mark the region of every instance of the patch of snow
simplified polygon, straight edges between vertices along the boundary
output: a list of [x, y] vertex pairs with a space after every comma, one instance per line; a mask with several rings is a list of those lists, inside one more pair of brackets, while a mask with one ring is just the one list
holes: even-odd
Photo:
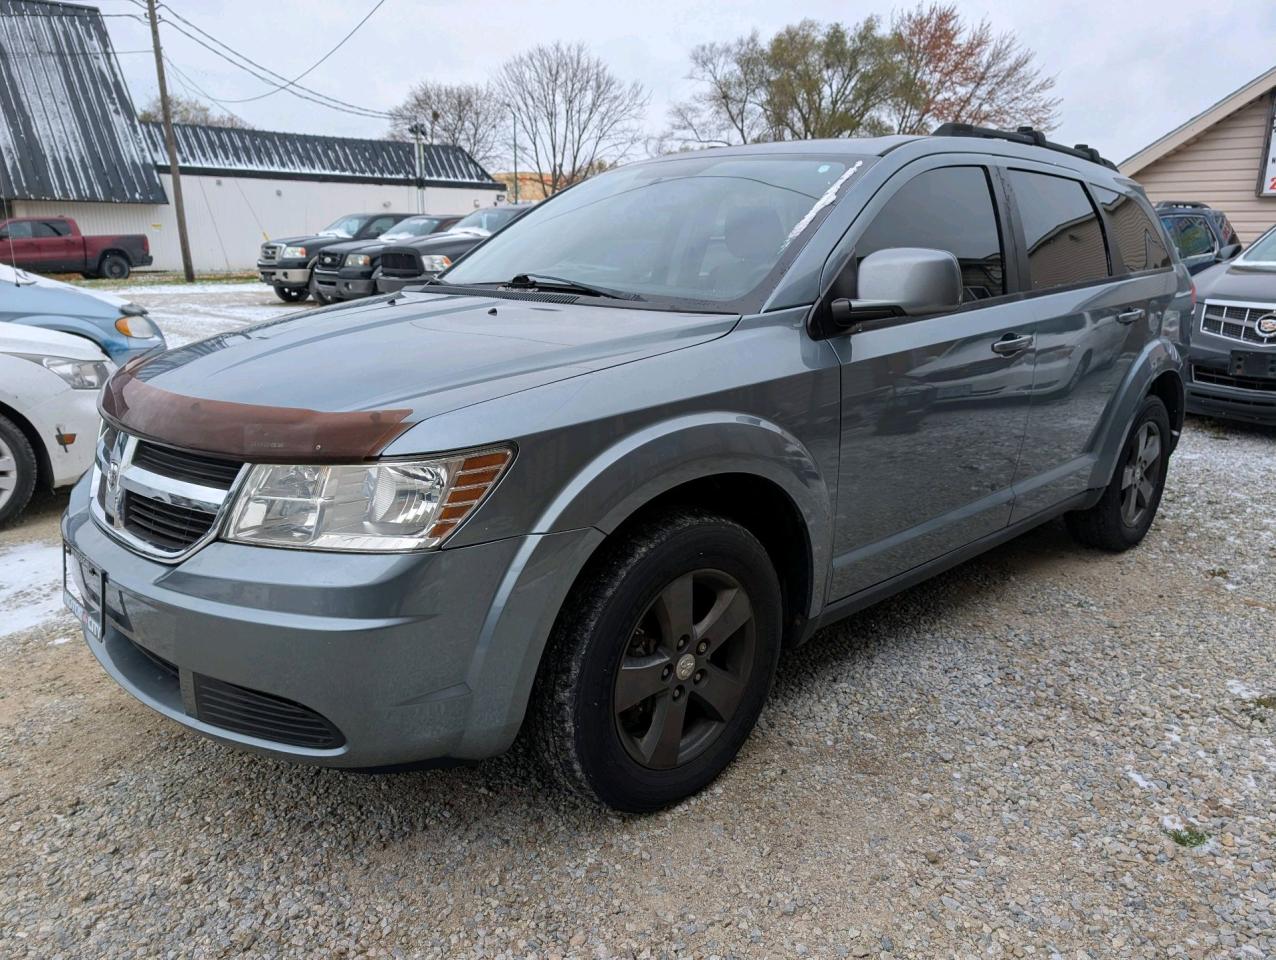
[[62, 564], [62, 544], [30, 543], [10, 548], [0, 553], [0, 638], [38, 627], [64, 613], [61, 588]]
[[1176, 831], [1185, 829], [1184, 821], [1177, 814], [1164, 815], [1161, 819], [1161, 825], [1164, 830], [1169, 831]]
[[1249, 701], [1256, 700], [1261, 696], [1261, 692], [1240, 680], [1233, 679], [1228, 681], [1226, 685], [1229, 692], [1242, 699]]
[[1148, 782], [1145, 778], [1136, 771], [1132, 769], [1127, 769], [1126, 774], [1138, 787], [1145, 790], [1152, 789], [1152, 784]]

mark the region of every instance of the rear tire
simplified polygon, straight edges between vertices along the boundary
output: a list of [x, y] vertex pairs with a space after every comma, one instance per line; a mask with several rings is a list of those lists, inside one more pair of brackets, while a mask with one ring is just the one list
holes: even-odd
[[17, 517], [27, 506], [34, 491], [38, 472], [38, 466], [35, 454], [25, 434], [10, 419], [0, 416], [0, 527]]
[[279, 299], [287, 303], [296, 303], [301, 302], [308, 298], [310, 291], [306, 288], [291, 288], [279, 286], [274, 286], [274, 290]]
[[679, 801], [709, 785], [735, 757], [757, 720], [770, 688], [780, 650], [782, 603], [777, 575], [764, 548], [748, 530], [727, 519], [699, 511], [685, 510], [642, 523], [622, 540], [605, 548], [567, 598], [542, 661], [534, 708], [538, 749], [554, 778], [576, 792], [621, 811], [649, 812]]
[[1168, 412], [1159, 397], [1149, 396], [1144, 401], [1132, 422], [1113, 478], [1096, 505], [1084, 511], [1076, 511], [1065, 515], [1065, 522], [1070, 533], [1079, 542], [1085, 545], [1114, 552], [1127, 550], [1141, 542], [1154, 520], [1164, 489], [1172, 438]]
[[131, 266], [127, 258], [119, 254], [109, 253], [102, 257], [97, 272], [103, 278], [113, 280], [123, 280], [129, 278], [131, 271]]

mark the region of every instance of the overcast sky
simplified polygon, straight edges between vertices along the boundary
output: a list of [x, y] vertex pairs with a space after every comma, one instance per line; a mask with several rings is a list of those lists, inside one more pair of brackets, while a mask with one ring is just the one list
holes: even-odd
[[[906, 4], [883, 2], [856, 4], [810, 0], [799, 5], [747, 0], [695, 3], [688, 0], [644, 0], [622, 4], [601, 0], [467, 0], [389, 0], [348, 43], [301, 82], [343, 100], [384, 109], [398, 102], [416, 80], [481, 81], [505, 58], [543, 41], [583, 41], [625, 79], [639, 79], [652, 93], [648, 124], [653, 134], [665, 125], [668, 104], [688, 95], [687, 52], [696, 43], [734, 38], [755, 28], [765, 37], [802, 15], [823, 21], [852, 21], [873, 13], [885, 17]], [[1012, 32], [1036, 54], [1043, 71], [1055, 77], [1062, 104], [1060, 125], [1052, 137], [1066, 143], [1087, 142], [1119, 161], [1276, 64], [1276, 4], [1251, 0], [1218, 0], [1209, 6], [1177, 0], [1079, 0], [1072, 2], [959, 0], [959, 6], [969, 19], [989, 18], [997, 30]], [[374, 0], [310, 0], [297, 4], [239, 0], [166, 0], [179, 13], [239, 51], [291, 78], [312, 65], [372, 7]], [[258, 128], [356, 136], [380, 136], [385, 124], [316, 107], [283, 92], [233, 109]], [[270, 87], [232, 66], [166, 27], [165, 52], [210, 94], [219, 98], [250, 97]], [[139, 110], [156, 92], [153, 61], [145, 55], [125, 53], [119, 57]], [[117, 51], [141, 50], [150, 44], [146, 26], [128, 19], [106, 20]], [[128, 0], [99, 0], [104, 14], [138, 9]]]

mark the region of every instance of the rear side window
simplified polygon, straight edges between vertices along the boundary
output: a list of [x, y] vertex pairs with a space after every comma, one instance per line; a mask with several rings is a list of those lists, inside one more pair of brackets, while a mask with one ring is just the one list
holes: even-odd
[[1004, 256], [997, 216], [987, 175], [983, 168], [966, 166], [945, 168], [923, 172], [902, 186], [886, 204], [856, 244], [856, 263], [875, 251], [897, 247], [922, 247], [949, 251], [955, 255], [961, 267], [965, 303], [1005, 294]]
[[1105, 211], [1113, 232], [1115, 244], [1127, 272], [1136, 273], [1144, 271], [1167, 269], [1170, 265], [1169, 253], [1153, 220], [1134, 198], [1104, 188], [1094, 187], [1095, 194]]
[[33, 225], [33, 236], [36, 238], [53, 238], [59, 235], [53, 228], [52, 224], [45, 222], [38, 222]]
[[1180, 256], [1186, 258], [1212, 254], [1214, 250], [1214, 240], [1213, 233], [1205, 218], [1192, 216], [1162, 217], [1162, 222], [1170, 236]]
[[53, 236], [69, 236], [70, 232], [69, 226], [65, 221], [57, 220], [46, 221], [42, 224], [51, 231]]
[[1065, 178], [1011, 169], [1009, 176], [1022, 222], [1028, 254], [1031, 289], [1037, 291], [1091, 282], [1109, 277], [1109, 267], [1099, 216], [1080, 182]]

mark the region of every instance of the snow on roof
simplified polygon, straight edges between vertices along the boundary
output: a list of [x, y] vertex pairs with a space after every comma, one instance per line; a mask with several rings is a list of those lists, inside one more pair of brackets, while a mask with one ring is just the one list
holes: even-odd
[[[228, 176], [403, 183], [415, 183], [415, 145], [407, 142], [350, 138], [175, 123], [174, 130], [181, 171]], [[423, 178], [427, 185], [461, 185], [504, 190], [504, 185], [499, 183], [461, 147], [427, 143], [421, 147], [423, 155]], [[143, 127], [156, 166], [166, 171], [169, 166], [161, 124], [144, 122]]]
[[0, 0], [0, 198], [100, 201], [134, 203], [166, 203], [166, 198], [140, 129], [105, 26], [97, 8], [35, 0]]

